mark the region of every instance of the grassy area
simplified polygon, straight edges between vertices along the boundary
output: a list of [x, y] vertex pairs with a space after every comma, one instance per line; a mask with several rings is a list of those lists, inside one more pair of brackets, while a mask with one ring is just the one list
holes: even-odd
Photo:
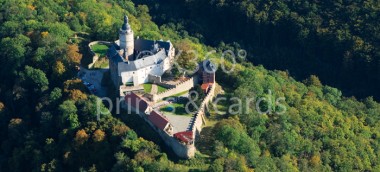
[[191, 114], [188, 114], [185, 109], [185, 104], [181, 103], [172, 103], [168, 105], [161, 108], [160, 109], [161, 111], [169, 113], [176, 115], [182, 115], [191, 116]]
[[166, 91], [168, 89], [159, 85], [157, 85], [158, 89], [158, 93], [161, 93]]
[[99, 58], [95, 63], [93, 67], [94, 68], [108, 68], [109, 64], [109, 60], [106, 58], [106, 54], [109, 46], [101, 44], [96, 44], [91, 46], [92, 51], [96, 53], [99, 57]]
[[96, 68], [108, 68], [109, 66], [109, 60], [105, 57], [101, 57], [95, 62], [93, 67]]
[[152, 88], [152, 84], [150, 83], [147, 83], [143, 84], [143, 85], [145, 93], [150, 93]]
[[[144, 90], [146, 93], [150, 93], [152, 89], [152, 83], [145, 83], [147, 84], [143, 84], [144, 88]], [[161, 93], [166, 91], [168, 89], [159, 85], [157, 85], [157, 93]]]
[[92, 51], [96, 53], [99, 57], [105, 57], [108, 49], [108, 46], [101, 44], [94, 44], [96, 45], [91, 46]]

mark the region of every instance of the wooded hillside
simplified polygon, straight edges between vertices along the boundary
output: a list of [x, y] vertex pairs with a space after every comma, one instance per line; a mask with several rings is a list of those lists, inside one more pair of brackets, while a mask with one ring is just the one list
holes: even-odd
[[[370, 87], [361, 87], [369, 90], [378, 87], [378, 42], [377, 5], [371, 1], [354, 4], [345, 2], [330, 4], [292, 1], [287, 4], [277, 2], [193, 1], [182, 2], [183, 12], [161, 18], [183, 17], [188, 12], [195, 22], [162, 19], [159, 26], [153, 22], [147, 5], [136, 5], [128, 0], [81, 0], [77, 1], [23, 0], [0, 0], [0, 56], [1, 60], [0, 85], [0, 171], [253, 171], [380, 171], [380, 104], [369, 97], [359, 101], [353, 97], [344, 97], [339, 89], [325, 85], [315, 75], [309, 76], [311, 72], [301, 73], [307, 79], [299, 79], [299, 73], [291, 74], [297, 66], [292, 61], [300, 61], [297, 65], [314, 72], [326, 80], [327, 73], [336, 78], [348, 72], [352, 74], [351, 80], [361, 85], [372, 79], [376, 82]], [[148, 126], [131, 114], [116, 115], [112, 112], [102, 115], [98, 122], [96, 114], [97, 97], [88, 93], [77, 74], [76, 66], [88, 57], [87, 43], [94, 40], [114, 41], [117, 37], [124, 13], [128, 15], [136, 37], [157, 40], [171, 40], [177, 49], [196, 50], [199, 54], [199, 60], [204, 58], [208, 51], [216, 50], [211, 59], [231, 67], [233, 60], [221, 60], [222, 51], [229, 50], [235, 53], [242, 49], [248, 49], [249, 59], [238, 59], [234, 71], [228, 74], [219, 69], [216, 74], [218, 83], [224, 88], [226, 98], [238, 97], [244, 100], [248, 97], [284, 98], [285, 114], [275, 114], [279, 110], [275, 103], [260, 108], [272, 110], [264, 115], [253, 110], [236, 113], [217, 114], [211, 110], [207, 116], [209, 123], [201, 134], [202, 141], [196, 143], [199, 151], [194, 159], [182, 160], [172, 156], [168, 148], [163, 145]], [[282, 69], [289, 67], [290, 72], [270, 70], [261, 65], [252, 65], [260, 63], [267, 65], [271, 61], [281, 59], [283, 63]], [[217, 18], [225, 16], [226, 20], [215, 25], [211, 22], [211, 15]], [[222, 108], [227, 109], [236, 102], [232, 100], [220, 102]], [[207, 14], [210, 19], [198, 18], [192, 10], [202, 9], [199, 15]], [[235, 27], [233, 32], [227, 28], [239, 23], [245, 23], [244, 27]], [[185, 63], [191, 61], [188, 55], [179, 61]], [[318, 16], [327, 16], [329, 20], [320, 21]], [[186, 31], [191, 24], [196, 24], [190, 32]], [[339, 87], [346, 84], [343, 76]], [[251, 104], [242, 102], [244, 106], [255, 107]], [[203, 25], [202, 20], [210, 22], [210, 25]], [[350, 86], [350, 91], [361, 90]], [[336, 10], [340, 10], [343, 14], [337, 15]]]

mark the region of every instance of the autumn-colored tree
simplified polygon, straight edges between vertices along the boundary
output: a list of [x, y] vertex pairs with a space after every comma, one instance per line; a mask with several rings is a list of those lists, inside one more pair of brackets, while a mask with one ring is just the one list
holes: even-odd
[[82, 130], [79, 130], [76, 132], [75, 139], [74, 139], [77, 145], [80, 145], [78, 146], [82, 145], [88, 140], [89, 136], [84, 129], [80, 129]]
[[69, 93], [71, 91], [69, 90], [77, 89], [82, 91], [86, 90], [86, 87], [83, 85], [82, 80], [78, 79], [72, 79], [74, 80], [69, 80], [65, 81], [63, 85], [64, 85], [64, 91], [65, 93]]
[[17, 118], [13, 118], [9, 121], [8, 126], [7, 133], [9, 136], [9, 138], [16, 142], [19, 142], [23, 140], [21, 139], [25, 133], [26, 129], [26, 125], [24, 121], [23, 123], [23, 119]]
[[53, 69], [53, 73], [54, 75], [59, 77], [60, 76], [66, 71], [64, 64], [63, 65], [62, 61], [57, 61], [54, 65]]
[[[131, 0], [119, 0], [95, 1], [91, 0], [69, 1], [17, 1], [3, 0], [0, 7], [0, 59], [3, 67], [0, 71], [0, 98], [7, 108], [2, 111], [0, 106], [0, 123], [1, 149], [0, 171], [204, 171], [242, 171], [246, 170], [265, 171], [379, 171], [379, 120], [380, 104], [374, 101], [379, 97], [380, 70], [379, 55], [379, 26], [377, 1], [365, 1], [324, 3], [306, 0], [299, 3], [294, 1], [234, 0], [180, 0], [175, 4], [157, 2], [153, 0], [143, 1], [154, 3], [153, 16], [159, 10], [167, 11], [162, 5], [169, 4], [173, 14], [154, 16], [163, 25], [159, 27], [152, 22], [148, 6], [140, 5], [136, 8]], [[235, 46], [206, 47], [196, 39], [215, 45], [222, 41], [237, 41], [248, 51], [247, 61], [237, 60], [234, 72], [217, 74], [217, 79], [228, 97], [248, 98], [273, 97], [273, 112], [277, 111], [275, 98], [284, 97], [285, 101], [279, 102], [287, 107], [284, 114], [258, 114], [252, 109], [249, 113], [217, 115], [211, 111], [210, 120], [218, 119], [218, 123], [208, 132], [202, 132], [200, 138], [213, 141], [214, 153], [202, 151], [210, 147], [200, 148], [196, 158], [178, 161], [174, 164], [154, 143], [141, 138], [150, 133], [142, 126], [134, 125], [141, 135], [134, 134], [123, 122], [111, 115], [104, 115], [97, 119], [96, 96], [88, 95], [86, 100], [76, 101], [68, 100], [71, 92], [76, 89], [86, 93], [81, 80], [69, 80], [61, 89], [63, 81], [77, 76], [74, 67], [79, 61], [76, 55], [81, 47], [73, 48], [73, 56], [69, 55], [67, 42], [80, 42], [88, 39], [114, 41], [117, 36], [116, 32], [121, 26], [123, 12], [128, 14], [133, 31], [143, 39], [160, 40], [170, 40], [177, 50], [195, 50], [200, 54], [198, 60], [204, 57], [201, 52], [217, 49], [216, 58], [223, 50], [237, 50]], [[342, 92], [334, 88], [320, 85], [314, 77], [306, 85], [296, 80], [314, 72], [324, 82], [336, 86], [360, 88]], [[361, 101], [343, 96], [362, 92], [368, 95], [377, 94], [374, 98]], [[66, 65], [64, 75], [57, 79], [52, 75], [59, 60]], [[181, 62], [184, 66], [198, 63], [191, 52], [185, 53]], [[75, 139], [77, 131], [83, 128], [87, 136], [82, 146], [78, 146]], [[93, 143], [97, 128], [107, 134], [101, 142]], [[289, 70], [289, 74], [267, 70], [262, 66], [253, 66], [249, 61], [275, 69]], [[183, 28], [189, 27], [197, 38], [191, 37]], [[225, 65], [229, 70], [231, 56], [226, 56]], [[184, 14], [192, 16], [190, 23], [180, 16]], [[223, 101], [217, 106], [226, 107], [232, 101]], [[135, 123], [134, 118], [123, 118], [124, 122]], [[47, 83], [39, 70], [50, 76]], [[56, 142], [48, 139], [43, 143], [44, 138], [55, 138]], [[40, 90], [50, 82], [46, 90]], [[236, 120], [222, 120], [231, 117]], [[26, 65], [32, 67], [24, 71]], [[72, 28], [78, 37], [73, 36]], [[40, 94], [30, 91], [36, 89]], [[186, 4], [183, 8], [177, 4]], [[256, 106], [252, 103], [245, 106]], [[269, 97], [268, 89], [272, 91]]]
[[49, 34], [49, 32], [45, 31], [43, 32], [41, 32], [41, 36], [42, 38], [46, 38]]
[[305, 84], [311, 86], [311, 85], [319, 87], [323, 86], [322, 85], [322, 84], [319, 79], [316, 75], [311, 75], [309, 78], [304, 81]]
[[2, 112], [5, 108], [5, 106], [3, 102], [0, 102], [0, 112]]
[[69, 91], [69, 95], [70, 99], [75, 100], [73, 101], [83, 100], [87, 99], [87, 95], [85, 94], [81, 91], [77, 89], [74, 89]]
[[321, 159], [319, 154], [315, 155], [313, 155], [310, 160], [311, 165], [315, 167], [316, 166], [321, 164]]
[[20, 125], [22, 124], [22, 119], [18, 118], [14, 118], [10, 120], [8, 127], [8, 128], [12, 129], [10, 128], [15, 128]]
[[70, 62], [76, 64], [74, 65], [79, 65], [82, 58], [82, 54], [80, 53], [79, 52], [79, 48], [77, 44], [72, 44], [67, 46], [67, 50], [66, 55], [69, 61]]
[[98, 129], [93, 133], [93, 137], [92, 137], [95, 142], [99, 142], [103, 141], [106, 135], [105, 132], [99, 129]]
[[128, 126], [120, 124], [121, 125], [117, 125], [113, 126], [112, 131], [112, 135], [115, 136], [124, 136], [130, 129]]

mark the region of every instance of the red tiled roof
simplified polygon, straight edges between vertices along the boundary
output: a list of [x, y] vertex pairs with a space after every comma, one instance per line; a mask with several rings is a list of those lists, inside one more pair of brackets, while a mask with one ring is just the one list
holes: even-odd
[[174, 137], [179, 140], [186, 143], [189, 143], [193, 141], [193, 132], [191, 131], [182, 131], [184, 132], [179, 132], [174, 134]]
[[162, 130], [164, 130], [166, 126], [169, 122], [168, 119], [167, 119], [162, 115], [155, 111], [152, 111], [148, 117], [148, 120], [152, 122], [156, 127]]
[[149, 106], [148, 102], [147, 102], [143, 99], [134, 93], [132, 91], [131, 93], [127, 93], [125, 96], [125, 101], [126, 103], [131, 105], [131, 106], [140, 110], [141, 111], [145, 112], [145, 111], [148, 107]]
[[201, 89], [207, 91], [208, 87], [209, 89], [210, 83], [204, 83], [201, 85]]

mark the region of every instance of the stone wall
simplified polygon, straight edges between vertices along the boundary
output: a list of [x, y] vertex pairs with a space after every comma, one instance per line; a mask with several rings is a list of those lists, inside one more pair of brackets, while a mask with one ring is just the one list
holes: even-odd
[[199, 135], [202, 129], [202, 125], [205, 124], [205, 113], [208, 103], [212, 101], [213, 97], [214, 97], [216, 84], [214, 83], [211, 87], [211, 88], [205, 98], [202, 102], [197, 113], [194, 116], [192, 121], [190, 125], [191, 130], [193, 133], [194, 140], [197, 135]]
[[148, 78], [148, 82], [159, 85], [160, 86], [170, 89], [175, 87], [175, 85], [168, 84], [161, 81], [161, 76], [151, 75], [149, 73]]
[[149, 73], [148, 78], [148, 82], [158, 84], [156, 83], [161, 83], [161, 76], [151, 75]]
[[[155, 129], [159, 134], [165, 143], [167, 145], [173, 150], [176, 155], [182, 158], [190, 158], [194, 157], [196, 148], [195, 148], [194, 144], [188, 145], [183, 144], [181, 143], [176, 139], [172, 136], [168, 135], [167, 133], [162, 130]], [[149, 121], [148, 123], [150, 123]]]
[[88, 66], [89, 69], [92, 68], [95, 63], [99, 58], [96, 54], [95, 51], [94, 53], [91, 47], [96, 44], [103, 44], [109, 46], [113, 44], [111, 42], [103, 41], [92, 41], [94, 42], [90, 42], [88, 45], [89, 51], [92, 56], [93, 56], [92, 59], [92, 64], [91, 62]]
[[174, 85], [161, 82], [159, 83], [155, 83], [158, 85], [169, 89], [177, 87]]
[[119, 90], [119, 96], [121, 97], [125, 95], [125, 93], [130, 92], [138, 93], [143, 94], [144, 92], [144, 87], [142, 85], [136, 86], [130, 86], [120, 85]]
[[[152, 124], [147, 118], [145, 114], [140, 112], [132, 107], [125, 107], [130, 108], [135, 112], [157, 132], [165, 143], [167, 145], [173, 150], [176, 155], [182, 158], [190, 158], [194, 157], [196, 149], [195, 144], [187, 145], [181, 143], [175, 138], [164, 131], [159, 129]], [[216, 82], [211, 87], [205, 98], [202, 102], [197, 113], [193, 117], [193, 119], [190, 124], [190, 129], [193, 133], [193, 137], [194, 143], [199, 135], [202, 129], [202, 126], [206, 123], [205, 116], [205, 111], [206, 113], [208, 103], [211, 102], [215, 95]], [[167, 94], [161, 94], [162, 96], [167, 97], [169, 93], [172, 95], [182, 91], [177, 91], [182, 89], [189, 90], [189, 86], [193, 87], [195, 82], [194, 78], [190, 78], [190, 79], [176, 85], [176, 87], [170, 90], [176, 90], [177, 92], [172, 94], [173, 92], [166, 93], [169, 91], [163, 92]]]
[[194, 86], [197, 82], [197, 77], [191, 77], [191, 78], [187, 80], [177, 84], [172, 88], [169, 89], [164, 92], [157, 94], [152, 95], [152, 101], [155, 102], [164, 98], [167, 97], [183, 92], [189, 90], [194, 87]]
[[121, 106], [126, 109], [130, 108], [131, 111], [136, 113], [138, 115], [156, 131], [160, 136], [166, 145], [170, 147], [178, 157], [185, 158], [190, 158], [194, 157], [196, 149], [194, 145], [195, 144], [190, 145], [186, 145], [181, 143], [176, 139], [175, 138], [164, 131], [159, 129], [152, 124], [147, 118], [147, 114], [146, 116], [145, 113], [139, 111], [139, 110], [129, 106], [127, 104], [125, 101], [122, 101], [122, 105], [123, 104], [126, 106]]

